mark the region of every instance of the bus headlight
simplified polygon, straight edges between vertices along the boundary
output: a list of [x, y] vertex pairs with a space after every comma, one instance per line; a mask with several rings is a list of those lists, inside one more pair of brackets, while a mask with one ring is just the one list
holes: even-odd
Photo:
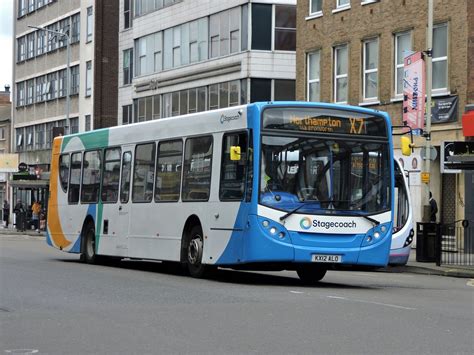
[[275, 227], [271, 227], [269, 230], [272, 235], [274, 235], [277, 231], [277, 229]]
[[265, 220], [262, 222], [262, 226], [266, 228], [269, 226], [269, 221], [268, 220]]
[[380, 234], [379, 232], [375, 232], [374, 235], [374, 237], [375, 239], [379, 239], [381, 235]]

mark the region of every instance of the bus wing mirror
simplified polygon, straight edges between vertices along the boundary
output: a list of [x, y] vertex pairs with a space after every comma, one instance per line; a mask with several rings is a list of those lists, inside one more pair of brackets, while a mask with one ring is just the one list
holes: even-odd
[[241, 158], [241, 147], [239, 146], [231, 146], [230, 149], [230, 160], [233, 161], [239, 161]]
[[402, 154], [406, 156], [410, 156], [412, 151], [413, 146], [414, 146], [409, 137], [403, 136], [405, 137], [401, 137], [400, 142]]

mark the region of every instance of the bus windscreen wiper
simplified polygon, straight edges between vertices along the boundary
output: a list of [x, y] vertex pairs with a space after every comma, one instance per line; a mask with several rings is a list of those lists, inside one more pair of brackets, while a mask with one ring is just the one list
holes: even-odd
[[374, 224], [374, 226], [376, 226], [380, 225], [380, 221], [377, 220], [366, 215], [358, 213], [354, 213], [354, 211], [352, 211], [350, 212], [354, 214], [354, 215], [362, 217], [366, 219]]
[[284, 220], [288, 217], [296, 212], [303, 207], [309, 205], [318, 203], [319, 205], [320, 201], [312, 201], [310, 202], [301, 202], [303, 203], [299, 206], [288, 212], [284, 215], [279, 218], [281, 222], [282, 221]]

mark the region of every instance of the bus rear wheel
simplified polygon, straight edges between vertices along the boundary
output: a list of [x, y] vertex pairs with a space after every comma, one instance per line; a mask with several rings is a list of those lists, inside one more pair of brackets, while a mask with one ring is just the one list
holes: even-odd
[[320, 280], [322, 280], [325, 275], [327, 271], [327, 269], [314, 265], [310, 264], [312, 265], [306, 265], [299, 267], [296, 271], [300, 279], [304, 284], [309, 285], [313, 285], [317, 284]]
[[204, 244], [203, 241], [203, 237], [202, 228], [199, 226], [195, 226], [191, 229], [189, 241], [187, 245], [186, 252], [186, 262], [189, 273], [192, 277], [199, 278], [206, 277], [209, 273], [211, 267], [202, 263], [203, 249]]
[[88, 223], [85, 228], [83, 237], [82, 242], [82, 250], [81, 259], [85, 262], [89, 264], [94, 264], [98, 262], [98, 257], [96, 254], [96, 243], [95, 228], [92, 223]]

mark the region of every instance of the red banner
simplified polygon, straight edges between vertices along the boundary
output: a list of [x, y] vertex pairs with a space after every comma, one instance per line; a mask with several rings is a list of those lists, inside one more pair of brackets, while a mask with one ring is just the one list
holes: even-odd
[[416, 52], [404, 58], [404, 70], [403, 85], [404, 89], [403, 94], [403, 121], [407, 123], [412, 129], [424, 129], [425, 101], [425, 64], [421, 52]]

